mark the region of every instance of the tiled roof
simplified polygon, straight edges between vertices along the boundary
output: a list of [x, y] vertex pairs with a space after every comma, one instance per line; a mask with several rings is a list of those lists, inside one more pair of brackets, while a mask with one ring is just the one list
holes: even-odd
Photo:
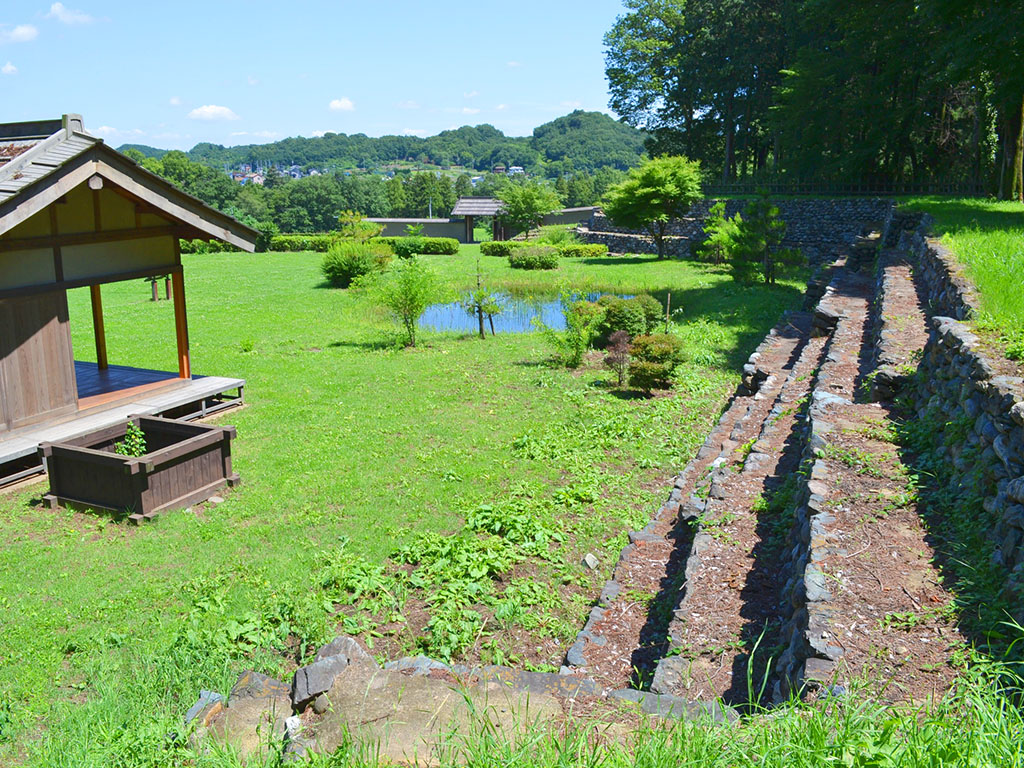
[[29, 204], [37, 190], [45, 188], [47, 178], [82, 155], [91, 152], [103, 160], [108, 173], [121, 176], [122, 182], [143, 185], [136, 192], [148, 197], [149, 204], [166, 209], [171, 217], [193, 228], [196, 232], [223, 240], [246, 250], [252, 250], [259, 233], [183, 191], [104, 144], [103, 140], [85, 132], [81, 115], [65, 115], [61, 120], [0, 124], [0, 219], [0, 236], [20, 221], [15, 215], [19, 207]]
[[[69, 160], [102, 141], [86, 133], [62, 128], [45, 138], [31, 137], [0, 139], [0, 156], [6, 155], [0, 167], [0, 203], [5, 202], [26, 187], [54, 171]], [[4, 126], [0, 126], [0, 138], [4, 134]]]
[[494, 198], [474, 197], [463, 197], [458, 200], [451, 213], [452, 216], [489, 216], [494, 215], [500, 211], [503, 204], [501, 201]]

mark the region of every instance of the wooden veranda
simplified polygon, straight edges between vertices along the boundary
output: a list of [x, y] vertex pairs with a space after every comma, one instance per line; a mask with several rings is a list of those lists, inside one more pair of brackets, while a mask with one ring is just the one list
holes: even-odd
[[[190, 354], [184, 271], [180, 257], [179, 238], [219, 239], [251, 252], [258, 233], [172, 186], [85, 132], [80, 115], [66, 115], [62, 120], [0, 125], [0, 484], [5, 476], [3, 463], [22, 454], [26, 437], [45, 429], [130, 403], [140, 405], [159, 393], [188, 389], [193, 377]], [[112, 282], [171, 276], [177, 370], [167, 372], [136, 368], [108, 357], [102, 287]], [[76, 361], [71, 340], [67, 290], [89, 287], [96, 362]], [[175, 397], [176, 409], [243, 386], [241, 379], [225, 379], [231, 385], [217, 393], [205, 392], [191, 401]], [[164, 412], [136, 408], [137, 413]]]

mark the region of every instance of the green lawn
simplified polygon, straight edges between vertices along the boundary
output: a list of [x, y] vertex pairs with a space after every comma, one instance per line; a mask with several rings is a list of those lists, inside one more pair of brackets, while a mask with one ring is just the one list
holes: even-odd
[[979, 327], [996, 335], [1011, 357], [1018, 359], [1024, 358], [1024, 280], [1024, 204], [1016, 202], [932, 197], [918, 197], [901, 200], [901, 207], [910, 210], [924, 210], [934, 217], [936, 231], [964, 265], [969, 276], [979, 290], [982, 312], [976, 319]]
[[[318, 254], [219, 254], [184, 256], [194, 371], [246, 378], [248, 408], [222, 417], [239, 428], [233, 458], [244, 483], [216, 509], [166, 514], [154, 524], [134, 528], [105, 514], [49, 512], [38, 503], [44, 484], [0, 498], [0, 763], [55, 766], [146, 765], [201, 687], [226, 691], [238, 671], [248, 666], [283, 675], [340, 623], [389, 655], [431, 646], [425, 633], [454, 637], [454, 655], [551, 668], [580, 624], [630, 528], [640, 526], [665, 498], [668, 481], [698, 446], [738, 380], [738, 367], [783, 310], [799, 303], [800, 283], [790, 281], [773, 289], [736, 286], [724, 270], [695, 264], [626, 257], [566, 263], [554, 273], [522, 273], [468, 246], [456, 257], [427, 257], [454, 292], [475, 285], [478, 257], [487, 285], [496, 290], [550, 295], [560, 287], [671, 296], [690, 355], [674, 397], [618, 398], [606, 388], [612, 376], [595, 360], [576, 373], [546, 366], [550, 351], [539, 333], [490, 337], [423, 332], [421, 348], [400, 351], [384, 343], [393, 325], [360, 296], [322, 286]], [[137, 281], [103, 287], [111, 363], [174, 370], [175, 353], [171, 303], [150, 303], [147, 283]], [[470, 578], [482, 588], [480, 618], [423, 632], [441, 587]], [[437, 572], [424, 586], [401, 582], [385, 559], [405, 544]], [[93, 355], [88, 292], [70, 293], [74, 347], [80, 360]], [[593, 574], [578, 567], [579, 555], [588, 551], [598, 554], [603, 568]], [[499, 534], [473, 532], [464, 526], [471, 512], [483, 527], [498, 522]], [[516, 538], [524, 529], [545, 538], [543, 546]]]

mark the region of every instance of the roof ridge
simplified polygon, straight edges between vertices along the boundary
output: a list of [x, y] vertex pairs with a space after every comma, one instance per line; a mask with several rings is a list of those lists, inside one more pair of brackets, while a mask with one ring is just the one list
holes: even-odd
[[42, 140], [0, 167], [0, 183], [16, 176], [18, 171], [30, 163], [39, 155], [43, 154], [47, 151], [61, 142], [64, 137], [63, 129]]

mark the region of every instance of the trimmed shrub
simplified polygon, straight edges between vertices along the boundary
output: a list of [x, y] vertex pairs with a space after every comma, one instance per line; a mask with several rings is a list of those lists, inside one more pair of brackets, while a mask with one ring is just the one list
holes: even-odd
[[508, 256], [511, 268], [530, 270], [545, 269], [556, 269], [558, 265], [558, 253], [556, 248], [543, 246], [532, 246], [528, 247], [514, 248]]
[[608, 256], [608, 249], [607, 245], [601, 244], [591, 244], [567, 243], [558, 246], [559, 255], [568, 258], [591, 258]]
[[392, 248], [396, 256], [400, 258], [411, 258], [422, 251], [422, 242], [423, 238], [417, 237], [401, 237], [395, 239]]
[[422, 249], [418, 253], [432, 255], [454, 255], [458, 253], [460, 245], [459, 241], [454, 238], [440, 237], [422, 237]]
[[310, 251], [326, 253], [337, 238], [336, 234], [321, 233], [323, 234], [294, 234], [276, 235], [270, 238], [269, 250], [283, 252], [293, 252]]
[[403, 238], [402, 237], [388, 236], [379, 236], [371, 238], [368, 242], [375, 244], [383, 244], [390, 248], [394, 251], [395, 242]]
[[628, 299], [610, 295], [601, 296], [597, 301], [605, 310], [605, 317], [599, 329], [598, 342], [599, 346], [604, 346], [615, 331], [624, 331], [632, 338], [642, 335], [653, 333], [664, 316], [664, 309], [658, 300], [646, 294], [642, 294]]
[[675, 370], [682, 361], [683, 355], [683, 344], [681, 338], [667, 334], [653, 334], [634, 337], [631, 347], [632, 360], [629, 366], [629, 379], [631, 384], [647, 392], [657, 389], [669, 389], [672, 385], [672, 377]]
[[219, 240], [215, 240], [207, 241], [199, 239], [193, 240], [180, 240], [180, 252], [184, 254], [199, 254], [229, 252], [241, 252], [241, 249], [235, 246]]
[[610, 295], [606, 295], [599, 298], [598, 302], [605, 310], [604, 318], [599, 327], [599, 345], [604, 347], [613, 332], [624, 331], [632, 338], [644, 335], [648, 330], [647, 321], [642, 306], [632, 299], [626, 299]]
[[639, 306], [644, 315], [646, 323], [645, 333], [653, 333], [663, 319], [665, 314], [665, 310], [660, 301], [652, 296], [645, 294], [640, 294], [629, 300]]
[[514, 249], [522, 247], [527, 244], [522, 241], [485, 241], [480, 244], [481, 253], [486, 256], [509, 257]]
[[394, 236], [372, 238], [369, 242], [386, 244], [397, 255], [404, 258], [414, 255], [424, 254], [433, 255], [454, 255], [458, 253], [460, 244], [456, 238], [435, 237], [407, 236], [392, 237]]
[[360, 242], [351, 240], [338, 240], [329, 250], [322, 261], [321, 270], [328, 282], [336, 287], [347, 288], [357, 278], [375, 271], [384, 269], [390, 262], [392, 257], [391, 251], [385, 244]]

